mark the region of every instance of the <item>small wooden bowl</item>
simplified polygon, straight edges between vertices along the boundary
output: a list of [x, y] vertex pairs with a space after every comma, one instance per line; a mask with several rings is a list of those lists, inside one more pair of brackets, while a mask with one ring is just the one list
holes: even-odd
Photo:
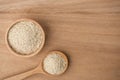
[[[5, 37], [6, 43], [8, 48], [11, 52], [12, 53], [17, 56], [24, 57], [31, 57], [39, 53], [39, 51], [43, 48], [45, 41], [45, 33], [43, 29], [39, 23], [31, 19], [29, 19], [23, 18], [25, 19], [20, 19], [15, 21], [8, 29]], [[41, 45], [36, 51], [29, 54], [23, 55], [19, 52], [18, 52], [14, 49], [12, 47], [9, 42], [8, 37], [9, 32], [10, 30], [13, 26], [14, 25], [19, 22], [21, 22], [22, 21], [28, 21], [32, 22], [38, 26], [41, 30], [42, 32], [41, 33], [43, 36], [42, 40]]]

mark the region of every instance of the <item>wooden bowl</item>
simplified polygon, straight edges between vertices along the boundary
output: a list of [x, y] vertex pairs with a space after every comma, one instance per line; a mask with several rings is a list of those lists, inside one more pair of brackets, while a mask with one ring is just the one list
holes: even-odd
[[[5, 36], [6, 43], [8, 48], [11, 52], [12, 53], [17, 56], [24, 57], [31, 57], [39, 53], [42, 48], [43, 48], [45, 41], [45, 33], [43, 29], [39, 23], [31, 19], [29, 19], [23, 18], [25, 19], [20, 19], [15, 21], [12, 25], [11, 24], [8, 30], [7, 29], [6, 38]], [[22, 21], [28, 21], [32, 22], [38, 26], [41, 30], [41, 33], [43, 37], [42, 40], [41, 45], [36, 51], [29, 54], [23, 55], [19, 52], [18, 52], [14, 49], [12, 47], [9, 42], [8, 37], [9, 32], [10, 30], [13, 26], [15, 24], [19, 22], [21, 22]]]

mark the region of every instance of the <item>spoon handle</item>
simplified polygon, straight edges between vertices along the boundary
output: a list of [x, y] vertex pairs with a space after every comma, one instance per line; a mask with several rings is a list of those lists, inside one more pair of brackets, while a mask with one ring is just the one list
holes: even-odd
[[21, 80], [25, 79], [25, 78], [37, 73], [36, 69], [34, 69], [29, 71], [28, 71], [14, 76], [9, 78], [3, 79], [6, 80]]

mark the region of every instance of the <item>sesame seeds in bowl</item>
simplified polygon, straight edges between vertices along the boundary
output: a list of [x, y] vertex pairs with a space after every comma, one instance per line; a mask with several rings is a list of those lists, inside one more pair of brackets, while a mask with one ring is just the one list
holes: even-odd
[[18, 20], [13, 24], [12, 25], [9, 29], [7, 33], [7, 43], [10, 49], [16, 54], [22, 56], [32, 56], [36, 54], [40, 51], [44, 44], [45, 40], [45, 36], [44, 32], [42, 28], [36, 21], [29, 19], [22, 19]]

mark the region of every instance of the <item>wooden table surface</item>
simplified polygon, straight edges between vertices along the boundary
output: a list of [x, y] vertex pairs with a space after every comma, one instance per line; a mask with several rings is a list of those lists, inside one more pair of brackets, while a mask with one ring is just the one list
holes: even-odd
[[[51, 77], [40, 74], [33, 75], [25, 79], [26, 80], [120, 80], [120, 0], [0, 0], [0, 80], [2, 80], [7, 77], [27, 71], [36, 67], [42, 59], [42, 56], [53, 50], [58, 50], [62, 51], [68, 55], [70, 64], [68, 70], [63, 75], [55, 77]], [[10, 26], [11, 23], [20, 18], [30, 18], [35, 20], [39, 22], [42, 26], [45, 31], [46, 35], [46, 42], [44, 47], [41, 52], [37, 55], [33, 57], [29, 58], [23, 58], [14, 56], [8, 49], [5, 42], [5, 35], [7, 30]]]

